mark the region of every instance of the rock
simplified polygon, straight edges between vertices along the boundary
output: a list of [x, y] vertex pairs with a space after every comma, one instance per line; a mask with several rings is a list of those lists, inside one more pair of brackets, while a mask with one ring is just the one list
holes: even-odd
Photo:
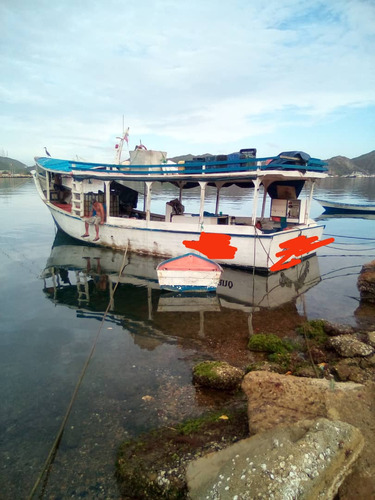
[[205, 498], [227, 500], [236, 498], [244, 500], [258, 498], [280, 500], [299, 498], [310, 500], [322, 499], [329, 500], [334, 498], [342, 482], [350, 472], [364, 445], [364, 440], [360, 430], [344, 422], [332, 422], [326, 419], [318, 419], [313, 421], [303, 421], [287, 427], [279, 428], [244, 439], [224, 450], [212, 453], [189, 464], [187, 468], [187, 480], [189, 491], [189, 499], [198, 500]]
[[244, 371], [225, 362], [211, 361], [207, 361], [197, 364], [193, 369], [193, 383], [205, 387], [213, 389], [228, 390], [230, 391], [239, 389], [245, 373]]
[[323, 325], [324, 323], [324, 330], [326, 334], [330, 336], [334, 336], [346, 334], [350, 334], [355, 333], [355, 329], [351, 326], [349, 325], [345, 325], [336, 323], [332, 323], [328, 321], [324, 320]]
[[315, 346], [312, 346], [310, 350], [310, 354], [315, 364], [318, 364], [326, 361], [327, 359], [327, 355], [325, 351]]
[[278, 425], [287, 425], [303, 419], [314, 419], [320, 417], [329, 417], [330, 411], [334, 409], [336, 399], [340, 400], [344, 396], [351, 401], [361, 392], [362, 386], [354, 383], [337, 383], [332, 380], [309, 378], [304, 378], [259, 371], [247, 373], [242, 383], [242, 388], [248, 399], [249, 434], [265, 431]]
[[360, 292], [361, 302], [375, 303], [375, 259], [369, 263], [362, 266], [357, 282], [357, 286]]
[[339, 361], [334, 367], [334, 371], [335, 373], [341, 381], [350, 381], [360, 383], [364, 383], [368, 379], [365, 372], [360, 365], [360, 358], [347, 358]]
[[372, 332], [367, 332], [367, 340], [368, 344], [375, 348], [375, 331], [370, 331]]
[[[248, 398], [248, 412], [250, 433], [261, 432], [277, 426], [287, 425], [305, 418], [325, 417], [334, 420], [339, 420], [350, 424], [361, 430], [365, 440], [366, 445], [355, 469], [355, 473], [348, 477], [340, 489], [340, 500], [351, 500], [355, 498], [375, 498], [375, 464], [373, 448], [373, 437], [375, 433], [375, 383], [369, 380], [364, 385], [351, 382], [335, 382], [322, 379], [312, 379], [281, 375], [265, 372], [251, 372], [245, 376], [242, 386]], [[367, 361], [371, 358], [360, 358], [360, 363]]]
[[294, 373], [295, 376], [302, 377], [313, 378], [317, 378], [317, 374], [313, 366], [309, 365], [308, 365], [297, 369]]
[[343, 357], [368, 356], [374, 353], [374, 347], [371, 346], [361, 341], [354, 335], [347, 334], [335, 337], [329, 339], [329, 345], [335, 349], [338, 354]]
[[[365, 369], [370, 368], [375, 368], [375, 354], [360, 360], [360, 364], [361, 368]], [[375, 380], [375, 377], [372, 379]]]

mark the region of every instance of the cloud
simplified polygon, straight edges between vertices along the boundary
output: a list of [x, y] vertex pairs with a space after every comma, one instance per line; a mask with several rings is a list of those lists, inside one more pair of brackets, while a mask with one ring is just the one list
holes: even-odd
[[186, 148], [191, 144], [210, 147], [235, 146], [240, 140], [255, 136], [265, 142], [273, 142], [272, 136], [294, 122], [297, 127], [319, 126], [319, 122], [347, 108], [360, 109], [375, 105], [375, 75], [374, 44], [375, 6], [371, 0], [341, 0], [308, 2], [304, 0], [236, 1], [219, 5], [211, 0], [183, 2], [175, 0], [114, 1], [91, 1], [52, 3], [42, 0], [31, 3], [25, 0], [14, 0], [11, 5], [0, 5], [0, 16], [2, 20], [0, 62], [3, 71], [0, 82], [1, 126], [2, 147], [11, 150], [20, 146], [15, 136], [27, 126], [27, 138], [22, 145], [22, 155], [33, 156], [41, 137], [66, 156], [80, 146], [87, 155], [109, 147], [118, 133], [122, 114], [136, 136], [143, 135]]

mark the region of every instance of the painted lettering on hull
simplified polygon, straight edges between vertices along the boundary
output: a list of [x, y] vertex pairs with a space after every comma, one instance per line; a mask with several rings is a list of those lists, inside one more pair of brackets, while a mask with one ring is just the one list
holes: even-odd
[[201, 232], [199, 240], [184, 240], [183, 243], [185, 247], [191, 249], [196, 250], [207, 256], [210, 259], [234, 259], [237, 248], [230, 245], [231, 236], [223, 234], [217, 234]]

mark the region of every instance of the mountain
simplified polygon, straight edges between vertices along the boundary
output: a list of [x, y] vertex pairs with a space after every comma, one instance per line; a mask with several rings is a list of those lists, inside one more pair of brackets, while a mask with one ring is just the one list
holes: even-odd
[[29, 173], [28, 169], [27, 171], [27, 166], [21, 162], [12, 158], [0, 156], [0, 171], [6, 171], [12, 173], [20, 174]]
[[366, 171], [370, 174], [375, 174], [375, 151], [371, 151], [373, 152], [368, 153], [352, 159], [352, 160], [361, 170]]
[[327, 160], [329, 170], [329, 174], [342, 176], [347, 175], [359, 170], [358, 166], [350, 159], [344, 156], [336, 156]]
[[348, 175], [354, 172], [360, 172], [364, 174], [375, 174], [375, 151], [370, 152], [355, 158], [350, 159], [346, 157], [342, 156], [336, 156], [326, 160], [328, 162], [329, 172], [332, 175]]

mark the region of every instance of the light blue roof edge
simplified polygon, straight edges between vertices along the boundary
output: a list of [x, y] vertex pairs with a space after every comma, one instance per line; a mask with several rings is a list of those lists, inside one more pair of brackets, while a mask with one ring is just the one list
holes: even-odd
[[70, 160], [66, 160], [58, 159], [47, 157], [36, 157], [35, 160], [37, 164], [46, 169], [51, 171], [72, 172], [75, 167], [80, 170], [89, 170], [108, 167], [119, 167], [115, 164], [89, 163]]

